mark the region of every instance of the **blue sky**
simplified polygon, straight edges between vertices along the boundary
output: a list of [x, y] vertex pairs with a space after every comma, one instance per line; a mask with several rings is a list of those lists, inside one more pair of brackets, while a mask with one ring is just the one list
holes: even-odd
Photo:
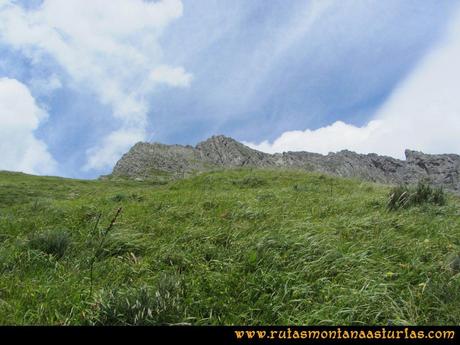
[[157, 2], [137, 0], [96, 0], [89, 2], [74, 0], [16, 1], [0, 0], [0, 131], [1, 169], [84, 178], [92, 178], [110, 172], [114, 162], [138, 140], [192, 145], [214, 134], [226, 134], [264, 151], [305, 150], [324, 153], [345, 149], [386, 154], [402, 158], [405, 147], [429, 152], [460, 152], [460, 145], [455, 133], [459, 129], [460, 107], [453, 93], [457, 84], [460, 31], [457, 27], [459, 1], [375, 0], [199, 0], [168, 0]]

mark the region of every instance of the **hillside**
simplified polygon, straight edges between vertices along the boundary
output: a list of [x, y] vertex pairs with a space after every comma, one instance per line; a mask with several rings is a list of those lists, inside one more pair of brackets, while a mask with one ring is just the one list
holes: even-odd
[[460, 194], [460, 156], [455, 154], [427, 154], [411, 150], [405, 150], [406, 160], [400, 160], [390, 157], [374, 154], [360, 154], [346, 150], [325, 155], [307, 152], [289, 152], [270, 154], [255, 150], [229, 137], [218, 135], [199, 143], [195, 146], [168, 145], [157, 143], [148, 143], [140, 142], [133, 146], [116, 164], [110, 177], [118, 177], [142, 180], [155, 178], [165, 180], [190, 176], [198, 172], [203, 172], [245, 167], [317, 172], [335, 176], [357, 178], [368, 181], [392, 184], [413, 184], [423, 179], [429, 180], [431, 184], [436, 185]]
[[386, 208], [390, 187], [314, 173], [278, 170], [235, 169], [200, 174], [190, 178], [167, 182], [116, 180], [85, 181], [0, 172], [0, 324], [162, 324], [166, 323], [215, 324], [460, 324], [460, 198], [450, 194], [445, 206], [427, 204], [391, 211]]

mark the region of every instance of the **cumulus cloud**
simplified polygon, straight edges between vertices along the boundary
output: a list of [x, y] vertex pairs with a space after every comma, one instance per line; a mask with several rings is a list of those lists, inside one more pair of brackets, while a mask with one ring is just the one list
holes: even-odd
[[381, 130], [384, 123], [378, 120], [370, 121], [367, 126], [359, 127], [347, 124], [341, 121], [337, 121], [331, 125], [314, 130], [296, 131], [289, 131], [284, 133], [272, 143], [264, 141], [259, 144], [245, 143], [251, 147], [269, 153], [288, 151], [308, 151], [326, 154], [329, 152], [339, 151], [346, 148], [355, 151], [362, 152], [361, 148], [364, 143], [368, 142], [375, 133]]
[[157, 67], [151, 72], [150, 77], [151, 80], [158, 83], [162, 83], [166, 84], [170, 86], [181, 87], [188, 87], [190, 84], [192, 78], [191, 74], [185, 72], [185, 70], [181, 67], [172, 68], [172, 67], [165, 65]]
[[143, 140], [145, 133], [142, 129], [134, 128], [129, 129], [127, 128], [123, 128], [113, 132], [105, 138], [99, 147], [91, 148], [88, 152], [89, 160], [83, 170], [96, 169], [101, 169], [111, 164], [119, 158], [120, 152], [124, 151], [134, 143]]
[[403, 158], [405, 147], [430, 153], [441, 153], [445, 152], [460, 153], [460, 98], [458, 94], [460, 87], [460, 32], [460, 8], [444, 37], [422, 60], [405, 80], [400, 84], [367, 125], [360, 127], [352, 125], [339, 121], [325, 127], [314, 130], [296, 131], [288, 131], [272, 142], [264, 141], [258, 144], [252, 143], [246, 143], [251, 147], [267, 152], [278, 152], [300, 150], [325, 153], [348, 149], [363, 153], [373, 152]]
[[[112, 115], [120, 127], [103, 139], [97, 147], [89, 149], [86, 169], [97, 169], [112, 165], [116, 159], [134, 143], [128, 140], [142, 140], [147, 125], [148, 95], [158, 84], [165, 83], [171, 86], [187, 86], [192, 78], [183, 68], [165, 65], [162, 59], [162, 52], [158, 40], [167, 25], [182, 15], [183, 8], [180, 0], [145, 1], [141, 0], [95, 0], [82, 2], [81, 0], [44, 0], [40, 6], [29, 10], [11, 1], [0, 1], [0, 40], [23, 52], [35, 64], [51, 59], [55, 60], [65, 72], [75, 88], [84, 88], [97, 95], [101, 103], [111, 106], [113, 111]], [[110, 152], [111, 160], [104, 158], [104, 154]], [[119, 133], [133, 133], [137, 135], [119, 135]], [[113, 152], [115, 146], [118, 152]]]
[[10, 170], [38, 174], [51, 174], [56, 172], [56, 163], [48, 151], [45, 143], [35, 137], [34, 132], [47, 117], [47, 113], [37, 105], [28, 88], [20, 82], [14, 79], [0, 78], [0, 150], [1, 154], [0, 163], [0, 170]]

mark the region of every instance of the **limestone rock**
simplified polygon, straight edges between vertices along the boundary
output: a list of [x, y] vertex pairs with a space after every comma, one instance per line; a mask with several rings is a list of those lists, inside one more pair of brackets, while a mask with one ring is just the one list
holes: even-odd
[[406, 160], [401, 160], [390, 157], [373, 154], [360, 154], [346, 150], [326, 155], [307, 152], [289, 152], [269, 154], [252, 149], [233, 139], [225, 136], [220, 135], [212, 137], [194, 146], [168, 145], [156, 143], [137, 143], [118, 161], [113, 170], [112, 176], [128, 177], [134, 179], [144, 179], [154, 175], [183, 176], [193, 173], [220, 169], [241, 167], [294, 169], [320, 172], [337, 176], [357, 178], [369, 181], [395, 184], [406, 183], [411, 184], [423, 179], [428, 179], [433, 185], [440, 186], [452, 191], [460, 193], [460, 156], [455, 154], [447, 154], [433, 155], [409, 150], [405, 150]]

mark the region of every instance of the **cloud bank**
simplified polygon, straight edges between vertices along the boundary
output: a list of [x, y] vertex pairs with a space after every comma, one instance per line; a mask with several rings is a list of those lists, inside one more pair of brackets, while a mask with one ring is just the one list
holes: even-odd
[[6, 170], [21, 171], [34, 174], [53, 174], [56, 170], [56, 163], [48, 151], [46, 144], [35, 137], [34, 132], [38, 127], [48, 116], [46, 112], [37, 105], [28, 88], [17, 80], [5, 78], [0, 78], [0, 150], [1, 154], [0, 165], [0, 170]]
[[338, 121], [328, 126], [312, 130], [285, 132], [272, 142], [264, 141], [260, 143], [246, 143], [253, 148], [270, 153], [277, 152], [305, 150], [324, 154], [347, 149], [362, 153], [373, 152], [400, 158], [404, 158], [404, 149], [407, 148], [424, 151], [428, 153], [460, 153], [460, 98], [458, 92], [460, 88], [460, 33], [460, 9], [459, 9], [444, 37], [420, 62], [405, 80], [396, 88], [389, 98], [366, 125], [361, 127]]
[[84, 169], [100, 169], [111, 166], [117, 158], [135, 142], [146, 138], [147, 114], [149, 109], [148, 96], [160, 83], [175, 87], [187, 87], [192, 77], [183, 68], [164, 64], [159, 39], [164, 29], [173, 21], [181, 16], [183, 10], [181, 1], [177, 0], [148, 1], [138, 0], [95, 0], [82, 2], [81, 0], [44, 0], [40, 6], [33, 8], [24, 8], [12, 1], [0, 1], [0, 37], [2, 41], [19, 50], [37, 66], [52, 58], [66, 74], [67, 82], [76, 89], [84, 89], [94, 93], [102, 104], [110, 106], [113, 111], [112, 116], [115, 129], [87, 152], [88, 159]]

